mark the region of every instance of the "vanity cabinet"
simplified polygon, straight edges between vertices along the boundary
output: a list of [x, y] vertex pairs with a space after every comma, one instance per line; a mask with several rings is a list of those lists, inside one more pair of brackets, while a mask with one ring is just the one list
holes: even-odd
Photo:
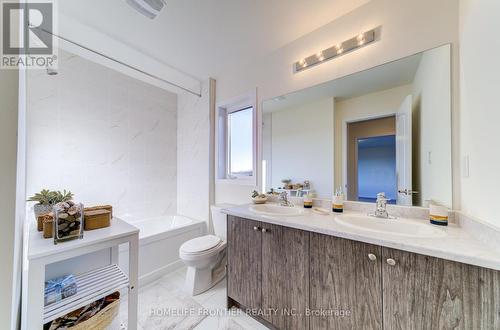
[[384, 329], [500, 329], [500, 272], [475, 266], [388, 248], [382, 248], [383, 298]]
[[[416, 329], [500, 329], [500, 272], [489, 269], [355, 241], [271, 224], [228, 216], [228, 304], [246, 308], [254, 308], [265, 313], [256, 317], [266, 325], [279, 329]], [[274, 309], [277, 313], [268, 313]]]
[[256, 221], [248, 220], [242, 220], [228, 215], [227, 232], [227, 261], [228, 265], [227, 272], [227, 291], [227, 295], [247, 308], [260, 308], [262, 303], [261, 277], [262, 261], [262, 252], [261, 248], [262, 242], [262, 235], [260, 229], [261, 223]]
[[309, 301], [309, 233], [305, 231], [294, 229], [228, 216], [228, 296], [231, 301], [244, 308], [255, 309], [256, 313], [270, 325], [279, 329], [309, 329], [308, 318], [304, 317]]
[[309, 233], [305, 231], [263, 223], [262, 228], [262, 306], [263, 310], [275, 310], [275, 312], [265, 314], [263, 318], [280, 329], [309, 329], [309, 318], [300, 315], [305, 315], [309, 304]]
[[310, 304], [311, 311], [335, 311], [335, 315], [312, 315], [310, 319], [311, 329], [382, 329], [382, 281], [381, 264], [378, 259], [381, 254], [381, 247], [374, 245], [339, 238], [315, 233], [310, 233], [310, 281], [311, 285]]

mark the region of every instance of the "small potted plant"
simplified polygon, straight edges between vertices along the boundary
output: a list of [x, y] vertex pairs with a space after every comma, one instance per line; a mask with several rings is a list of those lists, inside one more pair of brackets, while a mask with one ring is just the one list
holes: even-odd
[[254, 190], [252, 194], [252, 200], [254, 204], [265, 204], [267, 201], [267, 196], [264, 194], [260, 194], [256, 191]]
[[[40, 216], [51, 212], [54, 205], [60, 202], [66, 202], [73, 199], [73, 192], [64, 190], [63, 192], [59, 191], [51, 191], [47, 189], [43, 189], [43, 190], [29, 198], [27, 202], [37, 202], [34, 206], [35, 217], [38, 222], [39, 216]], [[38, 229], [42, 231], [42, 227], [39, 222]]]

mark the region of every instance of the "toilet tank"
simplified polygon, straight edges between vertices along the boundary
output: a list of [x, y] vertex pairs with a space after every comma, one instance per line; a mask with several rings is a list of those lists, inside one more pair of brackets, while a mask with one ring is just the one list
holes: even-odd
[[214, 230], [214, 234], [219, 237], [225, 240], [226, 240], [227, 236], [227, 215], [221, 212], [222, 209], [229, 208], [234, 206], [236, 205], [228, 204], [217, 204], [211, 206], [211, 211], [212, 219]]

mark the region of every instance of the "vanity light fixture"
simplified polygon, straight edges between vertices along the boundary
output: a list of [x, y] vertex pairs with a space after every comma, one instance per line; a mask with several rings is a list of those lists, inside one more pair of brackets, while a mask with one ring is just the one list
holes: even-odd
[[339, 43], [334, 46], [321, 51], [315, 54], [302, 59], [294, 63], [294, 71], [297, 72], [302, 71], [310, 67], [315, 65], [320, 64], [326, 61], [340, 56], [365, 46], [375, 41], [375, 29], [362, 33], [354, 37], [343, 42]]

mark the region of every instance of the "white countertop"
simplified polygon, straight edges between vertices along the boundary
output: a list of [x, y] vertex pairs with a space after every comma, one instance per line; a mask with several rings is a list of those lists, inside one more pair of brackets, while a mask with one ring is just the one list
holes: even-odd
[[48, 256], [76, 248], [80, 248], [100, 243], [107, 240], [124, 237], [139, 232], [139, 229], [128, 223], [118, 218], [114, 217], [111, 221], [111, 226], [104, 228], [88, 231], [84, 231], [84, 235], [83, 239], [76, 239], [55, 245], [52, 237], [48, 239], [43, 238], [43, 232], [39, 232], [36, 227], [36, 222], [30, 218], [28, 248], [27, 256], [29, 260]]
[[[436, 238], [420, 238], [394, 235], [385, 233], [371, 232], [359, 229], [347, 227], [337, 222], [336, 217], [343, 216], [338, 214], [320, 215], [315, 213], [310, 209], [306, 209], [303, 215], [290, 217], [261, 215], [250, 210], [248, 204], [222, 210], [223, 213], [239, 217], [282, 226], [349, 239], [382, 246], [454, 261], [492, 269], [500, 270], [500, 252], [487, 245], [458, 226], [453, 224], [445, 227], [432, 225], [426, 220], [417, 220], [444, 231], [446, 235]], [[367, 215], [358, 212], [350, 211], [344, 211], [346, 215]], [[397, 219], [387, 221], [399, 221]]]

